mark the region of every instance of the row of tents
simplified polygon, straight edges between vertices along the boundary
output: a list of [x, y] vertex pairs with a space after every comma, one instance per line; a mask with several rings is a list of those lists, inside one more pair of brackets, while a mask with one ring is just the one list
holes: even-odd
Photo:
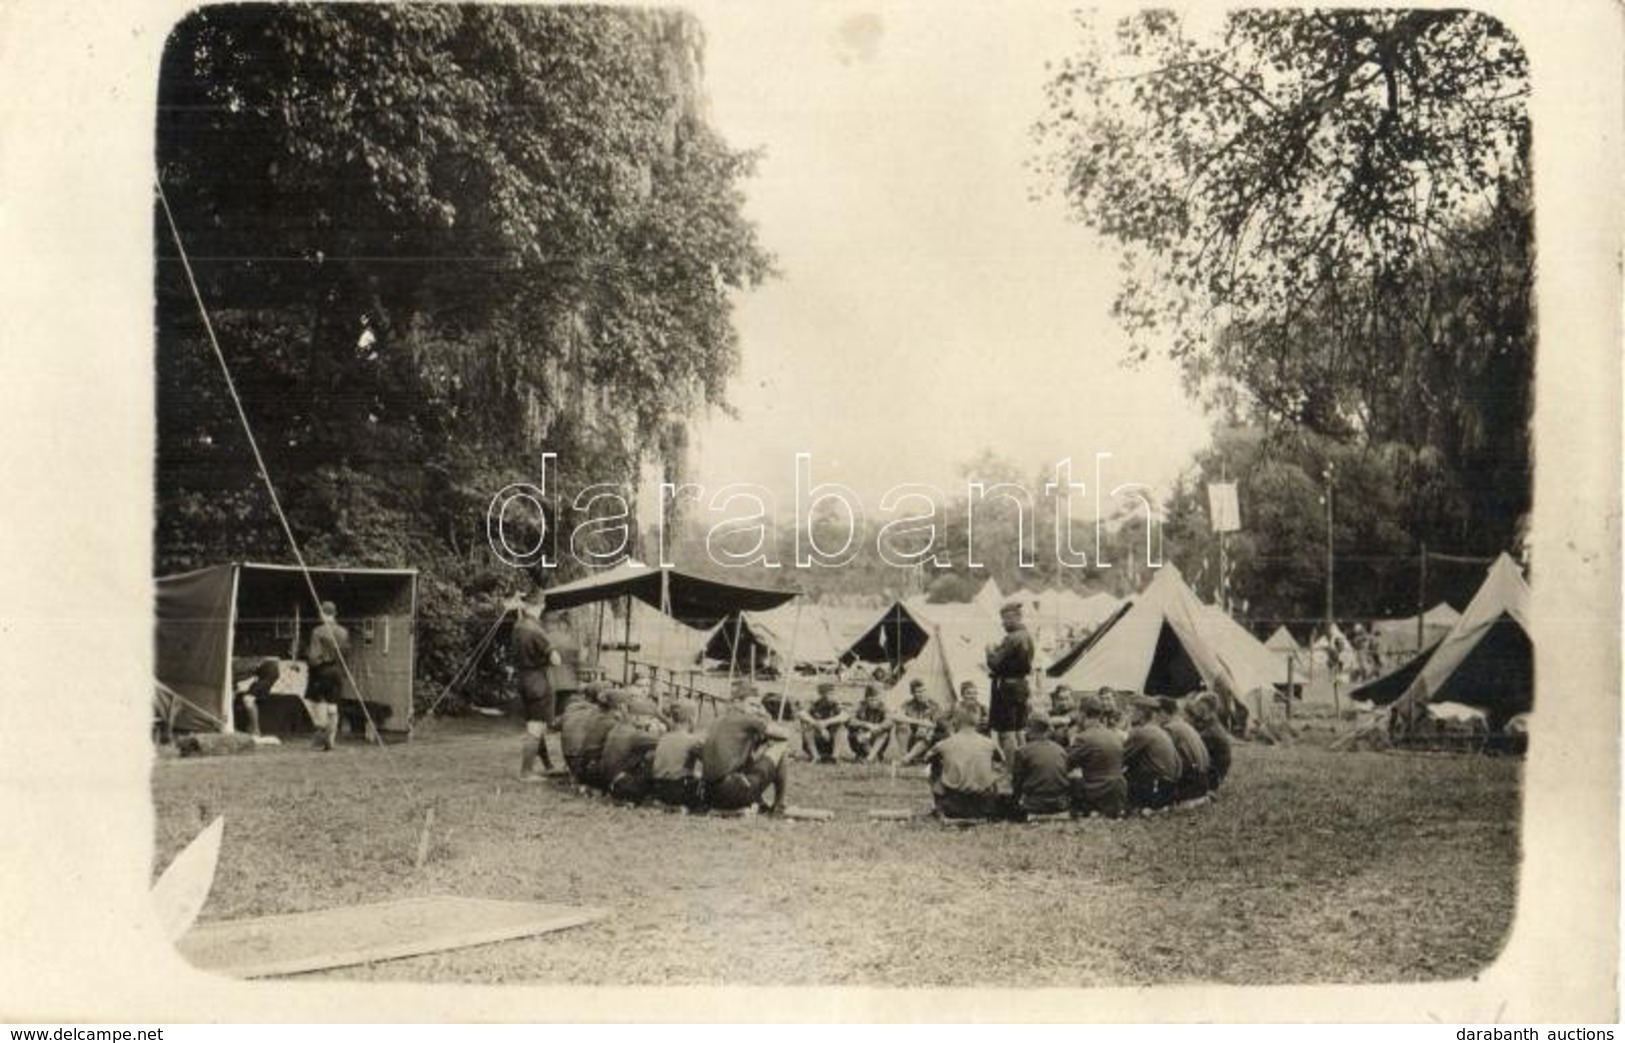
[[[985, 648], [999, 635], [998, 607], [1012, 599], [1023, 603], [1033, 628], [1062, 627], [1085, 635], [1054, 647], [1041, 666], [1046, 682], [1089, 692], [1103, 687], [1177, 696], [1202, 687], [1239, 699], [1261, 719], [1271, 715], [1277, 697], [1302, 684], [1304, 650], [1283, 628], [1262, 642], [1223, 610], [1200, 601], [1174, 566], [1163, 566], [1142, 592], [1127, 600], [1061, 591], [1004, 595], [991, 581], [967, 604], [929, 604], [920, 598], [897, 600], [883, 610], [813, 605], [789, 592], [739, 586], [631, 562], [547, 592], [550, 609], [621, 602], [619, 645], [628, 657], [675, 674], [708, 659], [791, 678], [797, 668], [884, 663], [894, 680], [887, 699], [899, 703], [916, 679], [939, 704], [951, 700], [968, 680], [986, 700]], [[158, 581], [156, 681], [190, 711], [192, 727], [230, 731], [234, 666], [246, 656], [297, 656], [306, 582], [299, 570], [283, 566], [232, 564]], [[1532, 652], [1527, 631], [1527, 588], [1513, 560], [1503, 554], [1466, 611], [1445, 626], [1442, 610], [1421, 619], [1426, 646], [1404, 665], [1347, 693], [1350, 698], [1414, 713], [1442, 699], [1486, 708], [1497, 722], [1528, 710], [1532, 700]], [[412, 712], [416, 578], [412, 570], [317, 569], [311, 575], [353, 628], [355, 681], [388, 712], [384, 730], [408, 730]], [[1392, 621], [1393, 632], [1417, 633], [1417, 619]], [[314, 621], [306, 604], [303, 624]]]

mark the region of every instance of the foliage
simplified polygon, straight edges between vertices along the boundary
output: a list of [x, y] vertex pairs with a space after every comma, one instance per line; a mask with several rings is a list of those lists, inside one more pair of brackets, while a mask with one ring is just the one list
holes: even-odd
[[[591, 481], [633, 481], [642, 463], [671, 449], [686, 418], [703, 405], [726, 407], [725, 384], [738, 366], [731, 297], [771, 275], [771, 262], [742, 213], [741, 188], [755, 157], [729, 148], [705, 121], [698, 83], [702, 41], [687, 15], [611, 8], [249, 4], [199, 9], [173, 31], [162, 64], [157, 142], [159, 176], [273, 479], [312, 562], [419, 564], [431, 606], [455, 620], [477, 615], [478, 590], [494, 563], [483, 543], [486, 502], [509, 481], [539, 482], [542, 448], [558, 452], [573, 470], [549, 476], [549, 491], [568, 496]], [[288, 557], [192, 301], [162, 209], [156, 212], [159, 406], [157, 561], [161, 571], [228, 557]], [[432, 623], [421, 645], [427, 674], [441, 676], [473, 643]]]
[[1151, 10], [1121, 21], [1110, 38], [1091, 24], [1079, 52], [1056, 69], [1049, 86], [1049, 113], [1037, 128], [1043, 171], [1082, 221], [1122, 244], [1126, 276], [1114, 310], [1142, 356], [1165, 343], [1190, 382], [1227, 418], [1295, 428], [1386, 453], [1390, 442], [1443, 467], [1459, 492], [1457, 530], [1434, 539], [1480, 554], [1514, 545], [1529, 504], [1529, 419], [1533, 340], [1527, 59], [1501, 23], [1470, 11], [1250, 11], [1231, 12], [1216, 42], [1189, 35], [1175, 14]]

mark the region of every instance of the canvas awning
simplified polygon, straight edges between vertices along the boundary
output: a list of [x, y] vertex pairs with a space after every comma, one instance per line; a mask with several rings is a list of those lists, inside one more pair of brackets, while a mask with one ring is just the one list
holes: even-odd
[[549, 611], [560, 610], [631, 596], [695, 629], [708, 629], [737, 611], [765, 611], [787, 603], [798, 595], [797, 591], [747, 586], [710, 579], [672, 567], [652, 566], [629, 560], [602, 572], [544, 591]]

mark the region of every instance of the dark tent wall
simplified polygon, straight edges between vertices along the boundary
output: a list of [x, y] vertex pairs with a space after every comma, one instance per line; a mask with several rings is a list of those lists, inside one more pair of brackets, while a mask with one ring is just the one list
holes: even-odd
[[841, 662], [849, 664], [855, 661], [901, 665], [916, 657], [930, 640], [930, 630], [901, 602], [896, 602], [841, 655]]
[[[1495, 620], [1464, 659], [1452, 670], [1448, 677], [1428, 698], [1427, 702], [1457, 702], [1484, 710], [1492, 729], [1500, 730], [1510, 718], [1532, 709], [1534, 687], [1532, 643], [1523, 627], [1509, 615], [1503, 614]], [[1399, 711], [1403, 714], [1415, 713], [1409, 700], [1403, 700]]]
[[233, 608], [237, 575], [235, 566], [225, 565], [158, 579], [155, 603], [155, 677], [177, 695], [181, 701], [175, 721], [178, 728], [196, 731], [232, 730], [230, 697], [232, 628]]
[[[261, 659], [300, 660], [318, 616], [317, 605], [298, 567], [254, 564], [230, 564], [157, 580], [155, 666], [157, 680], [180, 695], [185, 704], [176, 726], [192, 730], [233, 730], [232, 683]], [[368, 702], [388, 709], [374, 712], [381, 730], [403, 732], [410, 727], [414, 673], [416, 572], [409, 570], [311, 568], [310, 572], [320, 600], [332, 600], [352, 642], [347, 664]], [[357, 698], [353, 686], [346, 682], [345, 699]]]

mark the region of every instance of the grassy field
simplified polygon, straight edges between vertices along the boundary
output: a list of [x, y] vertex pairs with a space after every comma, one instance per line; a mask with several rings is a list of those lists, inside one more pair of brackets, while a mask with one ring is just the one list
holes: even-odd
[[[516, 782], [518, 729], [511, 721], [434, 724], [427, 738], [384, 750], [348, 745], [324, 755], [299, 745], [242, 756], [157, 762], [153, 775], [160, 868], [216, 813], [228, 816], [220, 868], [203, 920], [227, 919], [434, 893], [602, 906], [612, 914], [596, 924], [542, 937], [331, 972], [347, 979], [605, 984], [791, 984], [1075, 986], [1188, 982], [1263, 983], [1420, 981], [1470, 976], [1494, 959], [1510, 929], [1519, 852], [1519, 762], [1497, 758], [1329, 752], [1314, 740], [1278, 747], [1238, 746], [1234, 771], [1221, 802], [1193, 812], [1125, 822], [1051, 826], [987, 825], [963, 832], [928, 823], [869, 822], [867, 808], [928, 806], [926, 781], [863, 765], [795, 766], [791, 804], [835, 810], [836, 821], [712, 820], [610, 806], [554, 787]], [[414, 870], [420, 828], [431, 805], [437, 816], [429, 858]]]

